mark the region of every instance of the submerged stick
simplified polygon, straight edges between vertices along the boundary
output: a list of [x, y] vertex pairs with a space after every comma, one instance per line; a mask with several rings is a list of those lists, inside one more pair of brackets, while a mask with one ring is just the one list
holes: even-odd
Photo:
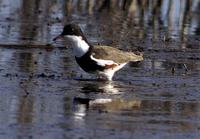
[[188, 69], [186, 64], [183, 64], [185, 71], [186, 72], [188, 72]]

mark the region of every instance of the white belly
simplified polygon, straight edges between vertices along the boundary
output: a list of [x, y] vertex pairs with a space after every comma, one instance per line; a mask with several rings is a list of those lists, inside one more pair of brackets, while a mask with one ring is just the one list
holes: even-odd
[[114, 67], [114, 68], [107, 69], [103, 71], [98, 72], [99, 75], [104, 77], [104, 78], [108, 80], [112, 80], [112, 78], [114, 75], [114, 73], [124, 67], [127, 63], [122, 63], [124, 64], [119, 64], [119, 65]]

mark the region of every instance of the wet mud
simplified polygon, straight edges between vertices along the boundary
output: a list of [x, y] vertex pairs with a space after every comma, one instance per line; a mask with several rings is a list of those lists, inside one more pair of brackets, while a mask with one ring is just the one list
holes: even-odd
[[[180, 1], [161, 0], [150, 2], [133, 0], [121, 1], [106, 1], [102, 0], [98, 1], [93, 0], [81, 1], [70, 1], [26, 0], [2, 0], [0, 3], [0, 34], [0, 138], [4, 139], [19, 138], [49, 139], [84, 138], [118, 138], [143, 139], [168, 138], [185, 139], [187, 138], [198, 139], [200, 135], [200, 57], [200, 19], [199, 14], [200, 0], [195, 0], [191, 1], [187, 0]], [[67, 42], [61, 41], [55, 43], [51, 40], [61, 32], [63, 25], [72, 22], [79, 24], [91, 43], [97, 45], [109, 45], [127, 51], [142, 51], [144, 54], [144, 61], [135, 63], [130, 63], [123, 69], [115, 74], [113, 82], [100, 81], [96, 80], [95, 76], [87, 74], [78, 67], [71, 52], [71, 48]]]

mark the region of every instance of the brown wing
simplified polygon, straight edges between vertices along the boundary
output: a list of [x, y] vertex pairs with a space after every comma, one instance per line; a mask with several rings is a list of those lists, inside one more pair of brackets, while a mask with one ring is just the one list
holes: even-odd
[[111, 60], [117, 63], [125, 63], [129, 61], [141, 61], [143, 60], [143, 56], [141, 55], [137, 55], [132, 52], [125, 52], [115, 48], [107, 46], [94, 46], [93, 52], [93, 56], [97, 59]]

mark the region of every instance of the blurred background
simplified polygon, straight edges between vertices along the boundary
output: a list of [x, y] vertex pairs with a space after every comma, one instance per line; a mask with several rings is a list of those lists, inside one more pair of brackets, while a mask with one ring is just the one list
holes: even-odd
[[200, 21], [200, 0], [49, 0], [0, 0], [0, 39], [1, 43], [13, 43], [18, 41], [36, 43], [36, 42], [43, 43], [50, 41], [52, 37], [60, 33], [63, 25], [72, 22], [80, 25], [90, 38], [93, 43], [115, 43], [121, 45], [126, 45], [127, 43], [126, 36], [136, 39], [168, 40], [175, 39], [185, 43], [192, 38], [192, 40], [199, 39]]
[[[0, 0], [0, 138], [5, 139], [62, 139], [73, 138], [77, 139], [100, 138], [118, 139], [116, 138], [144, 139], [167, 138], [186, 139], [190, 138], [195, 139], [199, 139], [200, 135], [200, 34], [200, 0]], [[69, 23], [74, 23], [79, 24], [91, 44], [98, 44], [108, 45], [129, 51], [144, 51], [144, 61], [137, 63], [131, 63], [117, 73], [112, 82], [101, 82], [94, 80], [94, 77], [87, 74], [78, 67], [68, 46], [67, 42], [59, 41], [53, 44], [54, 48], [45, 50], [44, 46], [52, 41], [54, 37], [61, 33], [63, 26]]]

